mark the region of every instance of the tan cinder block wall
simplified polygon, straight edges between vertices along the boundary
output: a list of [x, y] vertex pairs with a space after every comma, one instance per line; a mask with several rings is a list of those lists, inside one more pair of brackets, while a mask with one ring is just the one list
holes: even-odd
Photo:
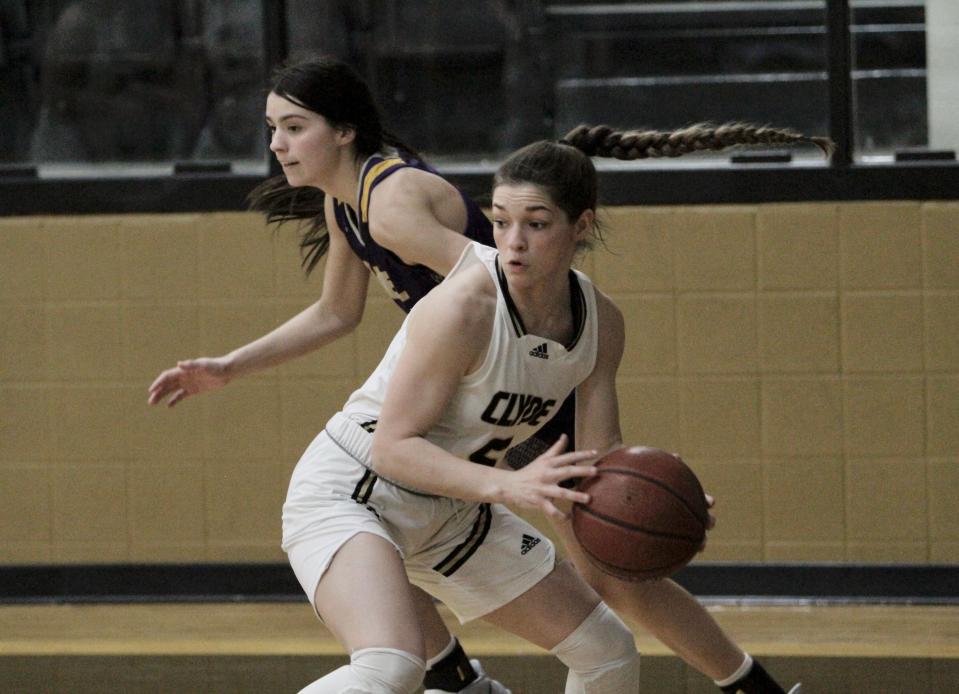
[[[598, 248], [583, 264], [601, 288], [615, 297], [627, 317], [628, 341], [619, 383], [625, 440], [680, 451], [716, 497], [718, 522], [703, 559], [740, 561], [959, 562], [959, 274], [959, 203], [884, 202], [880, 203], [638, 208], [607, 209], [609, 253]], [[403, 317], [372, 282], [366, 318], [356, 334], [297, 362], [237, 381], [221, 391], [190, 399], [171, 410], [146, 406], [146, 388], [156, 374], [180, 358], [220, 354], [265, 332], [319, 297], [321, 273], [305, 281], [290, 231], [275, 238], [254, 214], [224, 214], [0, 218], [0, 564], [97, 562], [284, 561], [279, 544], [280, 508], [290, 472], [303, 448], [378, 360]]]

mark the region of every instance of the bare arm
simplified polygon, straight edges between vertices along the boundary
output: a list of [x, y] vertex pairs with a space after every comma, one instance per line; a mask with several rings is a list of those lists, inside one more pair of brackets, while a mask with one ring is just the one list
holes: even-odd
[[562, 453], [566, 441], [562, 440], [520, 472], [479, 465], [454, 456], [425, 439], [425, 435], [440, 417], [463, 377], [479, 366], [485, 354], [490, 335], [493, 305], [488, 296], [479, 295], [475, 288], [460, 282], [444, 284], [424, 298], [410, 316], [406, 345], [391, 379], [373, 442], [372, 461], [375, 470], [390, 479], [430, 493], [472, 501], [497, 502], [538, 509], [552, 515], [562, 515], [552, 503], [553, 498], [586, 502], [587, 496], [557, 486], [565, 479], [593, 474], [595, 468], [575, 465], [593, 456], [592, 452]]
[[[616, 391], [616, 374], [624, 351], [625, 329], [622, 314], [608, 298], [597, 292], [597, 305], [600, 323], [599, 349], [596, 366], [590, 376], [577, 388], [576, 407], [576, 440], [582, 446], [596, 449], [601, 455], [623, 445], [619, 419], [618, 397]], [[713, 496], [706, 494], [707, 504], [711, 509], [714, 504]], [[715, 526], [715, 518], [709, 514], [708, 528]]]
[[326, 215], [330, 238], [330, 243], [324, 271], [322, 292], [319, 300], [267, 334], [220, 357], [185, 360], [161, 373], [150, 386], [148, 403], [155, 404], [169, 396], [168, 405], [173, 406], [185, 397], [221, 387], [235, 378], [280, 364], [313, 351], [352, 331], [362, 318], [370, 273], [351, 250], [332, 213], [331, 202], [328, 198]]
[[376, 241], [393, 252], [408, 264], [421, 264], [444, 276], [448, 274], [469, 242], [463, 234], [467, 219], [466, 209], [459, 191], [437, 175], [415, 169], [403, 169], [384, 180], [372, 193], [369, 211], [370, 231]]
[[625, 337], [625, 328], [622, 314], [609, 298], [597, 291], [596, 295], [599, 330], [597, 360], [592, 373], [576, 390], [576, 439], [579, 446], [596, 449], [602, 454], [622, 445], [622, 437], [620, 428], [618, 398], [616, 390], [616, 376], [624, 349]]
[[369, 272], [349, 246], [333, 215], [331, 199], [326, 197], [326, 217], [330, 243], [325, 263], [321, 295], [319, 300], [266, 335], [227, 354], [229, 362], [228, 372], [231, 377], [247, 374], [280, 364], [313, 351], [351, 332], [362, 320], [369, 280]]

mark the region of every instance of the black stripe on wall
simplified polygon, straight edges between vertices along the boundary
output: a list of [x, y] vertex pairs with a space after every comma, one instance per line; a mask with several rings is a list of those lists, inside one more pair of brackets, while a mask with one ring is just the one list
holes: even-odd
[[[0, 566], [0, 603], [141, 602], [220, 602], [229, 601], [274, 602], [306, 601], [288, 564], [218, 564], [167, 564], [16, 566]], [[759, 564], [703, 563], [685, 567], [674, 578], [695, 595], [704, 599], [839, 602], [864, 602], [926, 604], [959, 604], [959, 565]]]

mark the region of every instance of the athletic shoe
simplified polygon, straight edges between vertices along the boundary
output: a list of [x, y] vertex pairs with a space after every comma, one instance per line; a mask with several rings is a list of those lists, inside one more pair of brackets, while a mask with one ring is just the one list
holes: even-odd
[[511, 694], [510, 690], [500, 683], [488, 677], [477, 659], [470, 659], [470, 663], [478, 675], [476, 679], [470, 683], [463, 689], [455, 693], [437, 689], [433, 689], [425, 690], [424, 694]]
[[801, 683], [797, 683], [789, 690], [788, 694], [801, 694]]

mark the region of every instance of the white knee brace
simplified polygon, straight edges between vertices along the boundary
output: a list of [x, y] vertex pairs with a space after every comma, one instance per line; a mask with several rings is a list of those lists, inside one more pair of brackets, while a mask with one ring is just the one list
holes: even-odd
[[368, 648], [353, 652], [350, 664], [332, 672], [301, 690], [299, 694], [412, 694], [421, 686], [425, 672], [425, 664], [423, 660], [412, 654], [395, 649], [385, 648]]
[[625, 694], [639, 691], [639, 654], [636, 649], [634, 637], [628, 628], [604, 603], [600, 603], [582, 623], [560, 643], [551, 650], [571, 671], [566, 685], [566, 694]]

